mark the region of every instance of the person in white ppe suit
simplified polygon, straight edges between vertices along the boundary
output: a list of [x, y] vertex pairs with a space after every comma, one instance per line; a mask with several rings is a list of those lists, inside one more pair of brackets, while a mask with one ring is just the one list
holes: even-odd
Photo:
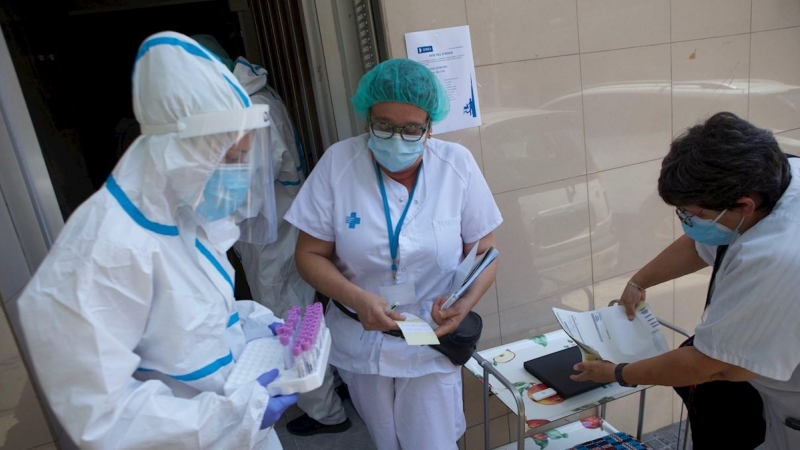
[[[240, 257], [254, 299], [282, 316], [293, 305], [305, 306], [315, 302], [316, 290], [300, 276], [295, 263], [294, 252], [299, 230], [288, 222], [281, 220], [278, 225], [276, 241], [265, 246], [240, 240], [233, 246]], [[250, 64], [244, 57], [239, 57], [235, 62], [233, 73], [246, 90], [254, 104], [265, 104], [270, 107], [271, 123], [270, 143], [266, 146], [272, 151], [275, 176], [275, 203], [278, 217], [282, 218], [289, 209], [298, 193], [304, 179], [304, 161], [300, 146], [285, 105], [273, 90], [267, 86], [267, 71], [262, 67]], [[328, 368], [322, 386], [311, 392], [300, 394], [297, 405], [306, 413], [286, 424], [290, 433], [303, 436], [321, 433], [336, 433], [346, 431], [352, 425], [334, 388], [333, 372]]]
[[266, 387], [278, 374], [274, 369], [225, 396], [222, 389], [247, 341], [274, 335], [272, 326], [279, 322], [270, 310], [252, 301], [233, 301], [233, 270], [224, 255], [240, 234], [236, 219], [261, 217], [266, 240], [275, 238], [274, 205], [255, 179], [270, 169], [267, 159], [251, 148], [254, 135], [268, 132], [268, 107], [252, 104], [241, 86], [220, 61], [193, 40], [178, 33], [163, 32], [145, 39], [138, 52], [133, 74], [133, 105], [143, 135], [135, 140], [108, 178], [107, 183], [75, 212], [19, 300], [22, 327], [35, 372], [52, 409], [72, 440], [82, 449], [282, 449], [272, 425], [296, 399], [296, 395], [269, 397]]
[[[300, 144], [285, 105], [277, 93], [268, 86], [268, 72], [263, 68], [239, 56], [233, 64], [229, 55], [212, 35], [203, 34], [191, 36], [220, 58], [232, 71], [254, 104], [269, 105], [271, 125], [268, 142], [254, 141], [254, 147], [268, 149], [272, 157], [276, 212], [279, 219], [289, 210], [303, 183], [305, 166]], [[299, 230], [288, 222], [280, 220], [277, 226], [277, 238], [274, 242], [267, 244], [249, 242], [243, 238], [233, 246], [240, 259], [254, 300], [269, 308], [278, 316], [284, 317], [292, 306], [304, 306], [312, 304], [315, 300], [316, 290], [301, 277], [295, 263], [294, 252]], [[335, 393], [333, 372], [328, 369], [321, 387], [311, 392], [300, 394], [297, 405], [306, 413], [286, 424], [290, 433], [303, 436], [321, 433], [336, 433], [346, 431], [351, 425], [340, 399]]]

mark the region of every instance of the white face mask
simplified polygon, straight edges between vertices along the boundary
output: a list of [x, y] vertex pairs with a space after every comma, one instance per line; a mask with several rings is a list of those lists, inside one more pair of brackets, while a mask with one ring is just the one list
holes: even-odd
[[390, 172], [399, 172], [411, 166], [424, 151], [424, 138], [414, 142], [404, 141], [398, 133], [388, 139], [376, 137], [375, 132], [370, 132], [370, 136], [367, 145], [378, 163]]

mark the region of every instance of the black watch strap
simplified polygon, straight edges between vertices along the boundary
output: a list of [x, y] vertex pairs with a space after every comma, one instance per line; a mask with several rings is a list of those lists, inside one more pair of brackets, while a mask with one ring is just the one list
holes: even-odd
[[623, 378], [622, 373], [623, 368], [629, 363], [619, 363], [615, 368], [614, 375], [615, 373], [615, 378], [619, 385], [623, 386], [624, 387], [637, 387], [638, 385], [627, 384]]

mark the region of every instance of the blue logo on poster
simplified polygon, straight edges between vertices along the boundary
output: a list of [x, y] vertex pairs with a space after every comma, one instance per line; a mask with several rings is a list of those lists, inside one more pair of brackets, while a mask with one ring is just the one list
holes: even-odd
[[471, 77], [471, 97], [463, 108], [463, 114], [469, 116], [473, 118], [477, 118], [477, 110], [475, 102], [475, 98], [474, 87], [473, 82]]
[[433, 46], [425, 46], [421, 47], [418, 47], [417, 50], [418, 54], [428, 53], [429, 52], [433, 52]]

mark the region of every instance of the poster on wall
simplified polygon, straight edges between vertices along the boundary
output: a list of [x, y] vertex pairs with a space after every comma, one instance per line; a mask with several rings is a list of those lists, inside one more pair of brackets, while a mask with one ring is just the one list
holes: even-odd
[[435, 125], [433, 131], [437, 134], [480, 126], [481, 120], [477, 91], [477, 87], [470, 35], [468, 26], [457, 27], [406, 33], [405, 38], [408, 58], [420, 62], [430, 69], [441, 81], [449, 97], [451, 109], [449, 115], [441, 122]]

